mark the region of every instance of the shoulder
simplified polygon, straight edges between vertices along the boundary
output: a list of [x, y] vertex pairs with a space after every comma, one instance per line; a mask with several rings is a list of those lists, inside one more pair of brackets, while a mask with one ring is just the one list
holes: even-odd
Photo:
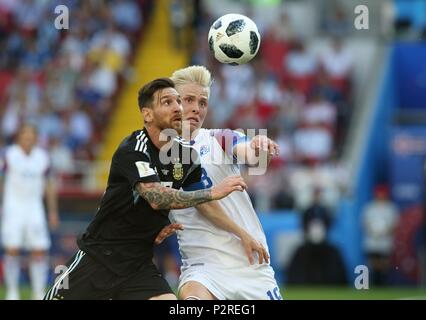
[[214, 129], [211, 134], [214, 136], [222, 148], [226, 153], [232, 153], [233, 150], [235, 146], [243, 142], [247, 141], [247, 139], [246, 135], [242, 132], [238, 130], [228, 129]]
[[5, 148], [2, 154], [2, 158], [3, 157], [7, 159], [13, 158], [18, 156], [19, 147], [16, 145], [10, 145]]
[[147, 148], [147, 142], [148, 138], [145, 134], [143, 130], [137, 130], [123, 139], [116, 151], [116, 153], [139, 152], [146, 152]]
[[230, 137], [243, 137], [246, 135], [241, 131], [228, 128], [225, 128], [221, 129], [211, 129], [210, 131], [210, 135], [217, 137], [225, 137], [223, 138]]
[[41, 162], [44, 163], [50, 163], [50, 156], [47, 150], [44, 149], [40, 147], [35, 147], [33, 151], [36, 159]]
[[129, 135], [124, 138], [120, 143], [117, 149], [117, 151], [127, 150], [133, 146], [133, 148], [135, 147], [137, 139], [137, 136], [142, 134], [142, 133], [141, 129], [140, 131], [135, 131], [133, 132]]
[[182, 146], [187, 147], [191, 147], [191, 141], [181, 138], [183, 137], [177, 136], [174, 138], [174, 142], [177, 143]]
[[149, 144], [147, 143], [148, 139], [145, 135], [144, 130], [139, 130], [134, 132], [122, 140], [122, 141], [114, 153], [112, 159], [113, 163], [127, 161], [130, 159], [138, 159], [141, 161], [150, 161]]
[[214, 129], [206, 129], [202, 128], [198, 131], [197, 135], [194, 140], [195, 140], [196, 143], [203, 142], [207, 142], [205, 141], [211, 140], [212, 137], [214, 137]]
[[49, 155], [48, 151], [42, 148], [37, 146], [38, 147], [34, 147], [34, 152], [37, 156], [44, 157], [48, 157]]
[[200, 128], [198, 132], [197, 137], [212, 136], [214, 132], [215, 129], [210, 129]]
[[15, 152], [18, 152], [16, 151], [20, 148], [15, 144], [13, 144], [8, 146], [4, 149], [4, 153], [7, 154], [11, 154]]

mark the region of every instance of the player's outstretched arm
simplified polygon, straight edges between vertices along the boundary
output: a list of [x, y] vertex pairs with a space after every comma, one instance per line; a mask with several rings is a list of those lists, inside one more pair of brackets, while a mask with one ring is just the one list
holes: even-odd
[[191, 207], [213, 200], [218, 200], [223, 198], [235, 191], [242, 191], [247, 187], [241, 176], [231, 176], [226, 178], [219, 184], [209, 189], [205, 189], [194, 191], [184, 191], [166, 187], [161, 185], [159, 182], [145, 183], [140, 182], [136, 184], [136, 189], [139, 193], [151, 206], [154, 210], [165, 209], [181, 209]]
[[250, 264], [254, 263], [253, 253], [257, 253], [259, 264], [261, 264], [265, 261], [267, 264], [269, 261], [269, 256], [265, 248], [256, 240], [242, 228], [238, 225], [227, 215], [218, 201], [210, 201], [196, 206], [197, 210], [201, 214], [212, 223], [219, 228], [234, 234], [240, 238]]
[[272, 157], [279, 154], [279, 147], [277, 143], [270, 139], [266, 136], [262, 135], [256, 135], [249, 141], [242, 143], [235, 146], [233, 151], [234, 155], [238, 159], [244, 159], [244, 163], [250, 166], [258, 166], [261, 159], [263, 155], [267, 161], [266, 162], [268, 165]]

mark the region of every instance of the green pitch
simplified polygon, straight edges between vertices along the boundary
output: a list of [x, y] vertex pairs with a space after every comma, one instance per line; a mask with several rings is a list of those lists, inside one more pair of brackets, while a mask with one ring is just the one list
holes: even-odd
[[353, 288], [320, 287], [290, 287], [288, 288], [282, 288], [281, 292], [284, 299], [291, 300], [384, 300], [405, 299], [426, 300], [426, 288], [419, 289], [415, 288], [397, 288], [399, 287], [391, 288], [371, 288], [367, 290], [357, 290]]
[[[349, 288], [321, 287], [288, 287], [281, 290], [282, 295], [285, 300], [381, 300], [404, 299], [426, 300], [426, 288], [421, 289], [411, 288], [371, 288], [368, 290], [357, 290]], [[21, 295], [22, 299], [31, 299], [31, 290], [27, 287], [23, 287], [21, 290]], [[4, 287], [0, 287], [0, 300], [3, 300], [5, 296], [5, 292]]]

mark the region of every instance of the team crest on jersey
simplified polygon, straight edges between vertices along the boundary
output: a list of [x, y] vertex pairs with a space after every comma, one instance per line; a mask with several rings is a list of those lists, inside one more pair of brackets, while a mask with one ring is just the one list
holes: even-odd
[[181, 180], [183, 177], [183, 167], [181, 163], [179, 163], [179, 159], [175, 159], [173, 169], [173, 178], [176, 180]]
[[210, 151], [210, 149], [208, 145], [202, 145], [200, 149], [200, 155], [202, 156], [206, 154]]

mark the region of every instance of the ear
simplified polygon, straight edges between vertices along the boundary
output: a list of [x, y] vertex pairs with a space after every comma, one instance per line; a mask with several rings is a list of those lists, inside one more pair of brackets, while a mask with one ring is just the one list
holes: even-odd
[[151, 123], [153, 120], [153, 110], [151, 108], [143, 107], [141, 110], [141, 112], [145, 122], [147, 123]]

